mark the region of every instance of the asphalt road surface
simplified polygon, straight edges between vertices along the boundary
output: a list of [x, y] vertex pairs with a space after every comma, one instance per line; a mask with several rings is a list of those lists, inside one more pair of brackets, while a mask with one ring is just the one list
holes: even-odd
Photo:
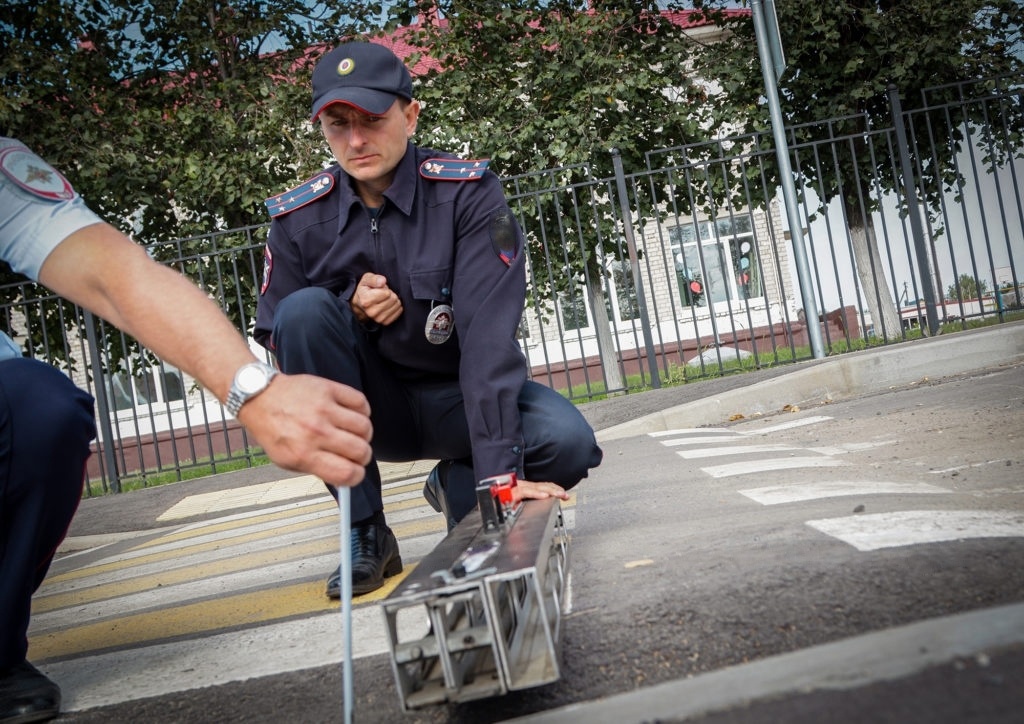
[[[900, 387], [825, 404], [737, 419], [719, 426], [669, 430], [606, 442], [604, 464], [577, 489], [571, 532], [571, 602], [563, 620], [563, 672], [559, 682], [489, 700], [401, 712], [388, 656], [377, 654], [355, 660], [355, 722], [368, 723], [497, 722], [636, 691], [655, 691], [658, 684], [689, 679], [781, 655], [953, 615], [1024, 602], [1024, 365], [1017, 364]], [[726, 722], [819, 721], [1018, 722], [1024, 701], [1020, 651], [996, 648], [900, 679], [700, 714], [687, 721]], [[341, 667], [328, 665], [67, 713], [61, 722], [338, 722], [343, 717]], [[252, 657], [272, 656], [254, 636]], [[593, 721], [582, 712], [575, 719], [569, 710], [563, 721]], [[642, 721], [643, 697], [633, 700]]]

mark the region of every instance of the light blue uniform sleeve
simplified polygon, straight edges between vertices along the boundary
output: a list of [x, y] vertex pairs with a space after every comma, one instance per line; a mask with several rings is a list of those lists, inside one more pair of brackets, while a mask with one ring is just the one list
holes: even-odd
[[[14, 139], [0, 137], [0, 258], [8, 262], [13, 270], [36, 281], [44, 261], [63, 240], [76, 231], [102, 220], [91, 211], [57, 171]], [[67, 198], [54, 198], [45, 184], [54, 183], [53, 178], [64, 186], [60, 189]], [[9, 158], [12, 163], [4, 165]]]
[[4, 361], [10, 359], [19, 358], [23, 356], [23, 350], [6, 334], [0, 331], [0, 361]]

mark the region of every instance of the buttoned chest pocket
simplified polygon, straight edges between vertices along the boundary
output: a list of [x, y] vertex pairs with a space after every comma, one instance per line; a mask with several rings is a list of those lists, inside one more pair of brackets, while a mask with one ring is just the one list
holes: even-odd
[[409, 275], [410, 286], [413, 297], [418, 300], [450, 303], [451, 299], [452, 268], [449, 266], [434, 269], [413, 271]]

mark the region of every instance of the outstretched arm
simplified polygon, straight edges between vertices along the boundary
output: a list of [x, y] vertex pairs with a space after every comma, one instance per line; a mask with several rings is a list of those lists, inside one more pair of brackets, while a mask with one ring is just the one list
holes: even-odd
[[[45, 259], [38, 279], [52, 290], [98, 315], [134, 337], [161, 358], [188, 373], [224, 403], [236, 369], [255, 359], [248, 345], [217, 305], [187, 278], [149, 258], [143, 248], [106, 223], [96, 223], [72, 233]], [[355, 485], [362, 481], [370, 455], [371, 427], [367, 400], [358, 390], [321, 378], [307, 375], [278, 375], [266, 390], [242, 405], [238, 419], [253, 435], [273, 462], [286, 469], [312, 474], [333, 485]]]

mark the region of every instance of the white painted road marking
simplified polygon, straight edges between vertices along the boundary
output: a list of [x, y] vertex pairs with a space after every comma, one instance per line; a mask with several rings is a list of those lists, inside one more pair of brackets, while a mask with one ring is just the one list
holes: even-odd
[[680, 428], [671, 430], [650, 432], [648, 436], [656, 438], [667, 437], [678, 435], [697, 434], [712, 434], [737, 435], [737, 431], [721, 428]]
[[963, 465], [953, 467], [939, 470], [930, 470], [929, 473], [934, 474], [945, 474], [962, 470], [982, 467], [995, 464], [996, 465], [1007, 465], [1009, 464], [1008, 460], [1004, 458], [993, 460], [991, 460]]
[[744, 436], [738, 435], [731, 436], [725, 435], [717, 435], [715, 436], [696, 436], [662, 440], [662, 444], [667, 447], [704, 445], [705, 444], [718, 445], [742, 440]]
[[809, 417], [792, 420], [771, 426], [754, 430], [744, 431], [741, 434], [748, 435], [763, 435], [829, 421], [834, 419], [828, 416], [811, 416]]
[[807, 521], [808, 526], [845, 542], [861, 551], [871, 551], [886, 548], [977, 538], [1024, 537], [1024, 512], [977, 510], [916, 510]]
[[686, 459], [695, 459], [733, 455], [756, 454], [775, 452], [785, 452], [800, 449], [795, 447], [780, 445], [772, 445], [736, 445], [724, 447], [707, 447], [694, 450], [677, 451], [677, 455]]
[[781, 453], [791, 453], [798, 450], [817, 452], [824, 457], [791, 456], [786, 458], [770, 458], [745, 461], [701, 468], [704, 473], [716, 478], [772, 471], [805, 468], [836, 467], [847, 463], [831, 460], [830, 456], [891, 443], [870, 443], [815, 450], [784, 445], [767, 444], [761, 445], [743, 444], [744, 438], [825, 422], [833, 418], [826, 416], [811, 416], [751, 431], [740, 432], [722, 428], [701, 428], [679, 429], [649, 433], [650, 437], [657, 439], [666, 447], [686, 446], [686, 450], [677, 450], [677, 454], [684, 459], [697, 459], [730, 456]]
[[738, 491], [743, 495], [763, 505], [774, 505], [820, 499], [855, 495], [902, 494], [906, 495], [917, 494], [945, 494], [952, 492], [938, 486], [922, 483], [877, 482], [857, 481], [828, 481], [811, 483], [770, 486]]
[[835, 446], [819, 447], [814, 447], [806, 448], [810, 451], [825, 455], [843, 455], [851, 453], [864, 451], [899, 443], [899, 440], [887, 440], [881, 441], [854, 443], [847, 443]]
[[[648, 433], [648, 436], [656, 439], [690, 435], [707, 436], [708, 441], [723, 437], [738, 437], [763, 435], [829, 421], [834, 419], [828, 416], [810, 416], [805, 418], [796, 419], [770, 426], [753, 430], [735, 430], [727, 428], [684, 428]], [[664, 444], [682, 444], [690, 441], [685, 439], [678, 441], [664, 441]]]
[[837, 467], [848, 465], [848, 463], [826, 457], [790, 457], [777, 459], [763, 459], [726, 464], [701, 468], [704, 473], [716, 478], [720, 478], [746, 474], [754, 474], [763, 472], [803, 468]]

